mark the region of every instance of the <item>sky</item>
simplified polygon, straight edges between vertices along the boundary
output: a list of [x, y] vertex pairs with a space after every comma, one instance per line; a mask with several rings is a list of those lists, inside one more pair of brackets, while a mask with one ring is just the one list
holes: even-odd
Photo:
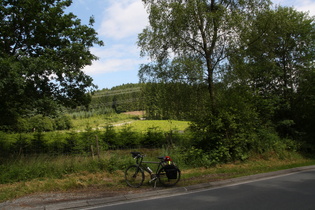
[[[90, 16], [94, 16], [95, 22], [93, 28], [97, 31], [99, 39], [103, 41], [105, 45], [101, 47], [97, 46], [91, 48], [90, 51], [100, 59], [93, 62], [91, 66], [87, 66], [83, 70], [86, 74], [92, 77], [94, 82], [99, 89], [108, 88], [129, 83], [139, 83], [138, 71], [141, 64], [149, 62], [148, 58], [140, 58], [140, 50], [137, 45], [138, 34], [148, 25], [148, 15], [144, 6], [141, 0], [73, 0], [72, 5], [67, 8], [66, 12], [73, 12], [82, 22], [82, 24], [88, 24]], [[310, 12], [310, 16], [315, 16], [315, 0], [271, 0], [276, 5], [291, 6], [300, 11]]]

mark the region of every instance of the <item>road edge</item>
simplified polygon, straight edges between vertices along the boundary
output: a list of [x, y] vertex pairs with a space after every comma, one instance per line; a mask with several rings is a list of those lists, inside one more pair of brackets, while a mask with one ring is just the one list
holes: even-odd
[[[136, 200], [141, 200], [156, 197], [166, 196], [187, 193], [207, 189], [220, 187], [243, 183], [258, 180], [270, 178], [277, 176], [286, 175], [299, 172], [315, 169], [315, 164], [310, 166], [305, 166], [264, 173], [246, 176], [228, 179], [226, 180], [210, 182], [182, 187], [174, 187], [166, 189], [160, 189], [153, 191], [141, 193], [123, 195], [111, 197], [91, 199], [87, 199], [78, 201], [72, 201], [62, 202], [51, 204], [39, 204], [35, 207], [19, 207], [19, 209], [48, 210], [74, 209], [84, 209], [124, 202]], [[12, 209], [4, 203], [0, 204], [0, 209]]]

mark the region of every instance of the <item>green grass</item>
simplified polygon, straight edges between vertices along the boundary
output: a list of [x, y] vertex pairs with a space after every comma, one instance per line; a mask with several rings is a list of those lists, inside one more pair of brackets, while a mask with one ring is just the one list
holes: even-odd
[[138, 131], [142, 132], [146, 131], [150, 128], [154, 128], [158, 129], [162, 131], [166, 131], [174, 130], [183, 131], [189, 127], [189, 121], [164, 120], [139, 120], [141, 116], [137, 116], [125, 114], [119, 114], [113, 113], [111, 114], [94, 116], [87, 118], [80, 118], [72, 119], [73, 130], [78, 131], [83, 131], [90, 127], [91, 128], [102, 130], [109, 125], [114, 125], [116, 129], [121, 129], [125, 126], [131, 126], [134, 131]]
[[[171, 120], [173, 121], [167, 120], [142, 120], [140, 121], [130, 121], [129, 123], [125, 124], [125, 126], [131, 126], [133, 131], [140, 132], [144, 132], [151, 128], [155, 128], [158, 130], [164, 131], [167, 132], [173, 130], [182, 131], [186, 130], [189, 126], [189, 121], [181, 121]], [[117, 126], [118, 130], [119, 129], [123, 128], [124, 125], [120, 125], [122, 126]]]
[[[2, 164], [1, 167], [0, 202], [35, 193], [78, 191], [83, 193], [86, 191], [95, 191], [126, 192], [132, 190], [124, 183], [124, 169], [129, 165], [134, 163], [129, 150], [116, 150], [101, 153], [100, 160], [87, 156], [51, 156], [45, 155], [29, 157], [25, 157], [15, 160], [9, 160]], [[280, 158], [276, 155], [272, 153], [248, 159], [247, 161], [224, 164], [206, 168], [204, 167], [193, 168], [188, 165], [179, 165], [182, 172], [182, 176], [178, 186], [183, 186], [226, 179], [243, 176], [279, 170], [301, 166], [314, 165], [315, 160], [304, 157], [297, 153], [291, 152], [286, 154], [285, 158]], [[166, 155], [165, 150], [161, 149], [150, 150], [148, 149], [140, 149], [141, 152], [146, 154], [146, 160], [152, 161], [157, 160], [155, 156]], [[147, 178], [144, 184], [140, 189], [132, 189], [135, 193], [144, 189], [152, 189], [152, 185], [149, 184]]]
[[140, 117], [130, 115], [111, 113], [113, 114], [107, 114], [94, 116], [86, 118], [78, 118], [72, 119], [73, 128], [71, 129], [78, 131], [84, 131], [87, 127], [102, 129], [106, 126], [110, 124], [117, 124], [124, 123], [137, 120]]

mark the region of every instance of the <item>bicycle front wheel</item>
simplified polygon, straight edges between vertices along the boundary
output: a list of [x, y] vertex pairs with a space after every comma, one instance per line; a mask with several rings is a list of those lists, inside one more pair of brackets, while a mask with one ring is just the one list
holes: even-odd
[[125, 180], [127, 184], [131, 187], [139, 187], [141, 186], [143, 182], [145, 177], [144, 174], [143, 170], [138, 166], [136, 165], [132, 165], [128, 167], [125, 172]]
[[158, 178], [160, 183], [165, 186], [168, 187], [176, 185], [180, 179], [181, 174], [180, 170], [176, 167], [169, 169], [169, 168], [164, 166], [164, 167], [161, 168], [158, 173]]

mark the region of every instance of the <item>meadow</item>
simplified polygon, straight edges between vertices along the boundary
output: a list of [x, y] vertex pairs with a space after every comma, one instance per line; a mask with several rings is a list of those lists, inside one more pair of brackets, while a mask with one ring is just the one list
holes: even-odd
[[143, 116], [143, 112], [125, 112], [127, 113], [118, 114], [114, 113], [99, 115], [93, 115], [89, 117], [79, 117], [75, 115], [72, 115], [72, 125], [73, 125], [72, 129], [76, 131], [84, 131], [88, 127], [95, 129], [104, 130], [107, 126], [111, 125], [118, 129], [122, 129], [125, 126], [131, 126], [133, 130], [143, 132], [151, 128], [155, 128], [163, 131], [167, 131], [174, 130], [183, 131], [189, 127], [189, 121], [167, 120], [144, 120]]

